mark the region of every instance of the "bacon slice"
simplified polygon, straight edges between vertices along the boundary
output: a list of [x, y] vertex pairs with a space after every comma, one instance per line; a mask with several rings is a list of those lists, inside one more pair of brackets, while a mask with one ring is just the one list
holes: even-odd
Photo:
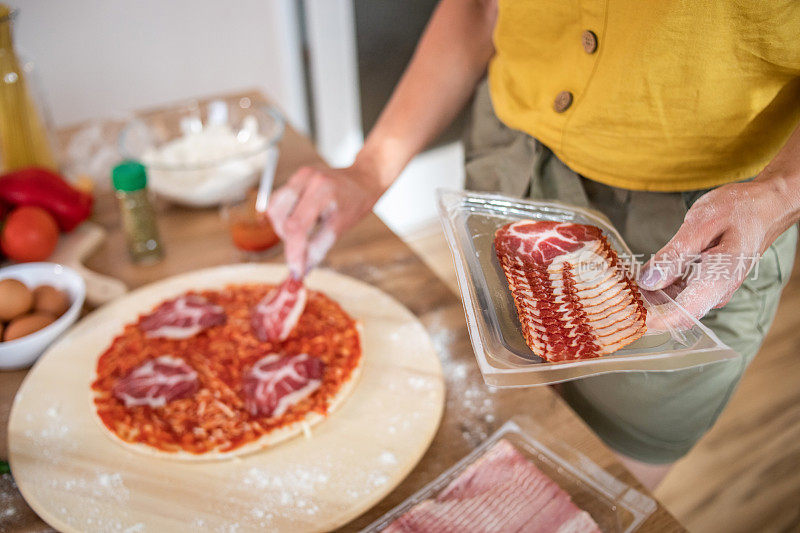
[[499, 229], [495, 235], [495, 248], [514, 300], [526, 342], [537, 356], [552, 362], [598, 357], [612, 353], [641, 337], [645, 332], [646, 311], [637, 287], [625, 270], [620, 267], [616, 253], [597, 227], [577, 224], [526, 220], [509, 224]]
[[310, 395], [320, 387], [326, 364], [321, 360], [304, 353], [293, 356], [283, 356], [276, 354], [270, 354], [260, 359], [245, 376], [243, 382], [243, 391], [245, 398], [245, 408], [254, 416], [278, 417], [282, 415], [291, 407]]
[[251, 317], [251, 324], [257, 338], [263, 342], [281, 342], [285, 340], [296, 326], [305, 307], [307, 299], [307, 292], [303, 282], [290, 276], [279, 286], [262, 299], [253, 310]]
[[542, 472], [506, 440], [500, 440], [481, 457], [468, 467], [435, 498], [422, 501], [391, 523], [383, 532], [388, 533], [422, 532], [465, 533], [518, 531], [523, 532], [574, 532], [599, 533], [600, 529], [590, 515], [573, 504], [568, 494]]
[[189, 338], [208, 328], [225, 324], [227, 319], [223, 308], [213, 304], [199, 295], [188, 294], [165, 302], [160, 305], [151, 313], [140, 320], [139, 327], [150, 337], [160, 337], [176, 339]]
[[199, 390], [198, 373], [183, 360], [169, 355], [162, 356], [143, 362], [115, 384], [112, 389], [113, 395], [128, 407], [145, 405], [154, 408], [162, 407], [169, 402], [179, 399], [190, 397]]

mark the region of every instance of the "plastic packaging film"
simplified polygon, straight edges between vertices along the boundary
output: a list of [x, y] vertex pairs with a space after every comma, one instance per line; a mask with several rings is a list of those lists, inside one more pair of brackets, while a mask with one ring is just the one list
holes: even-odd
[[571, 500], [581, 509], [587, 511], [603, 532], [626, 533], [634, 531], [657, 509], [655, 501], [611, 475], [590, 459], [561, 441], [555, 439], [528, 417], [518, 416], [509, 420], [472, 452], [389, 512], [363, 530], [363, 533], [376, 533], [381, 531], [402, 515], [424, 500], [434, 498], [467, 468], [486, 453], [494, 445], [502, 439], [510, 443], [540, 470], [569, 495]]
[[634, 255], [606, 218], [596, 212], [555, 202], [529, 201], [482, 193], [440, 190], [438, 194], [439, 213], [453, 258], [471, 340], [480, 369], [487, 384], [494, 387], [522, 387], [557, 383], [609, 372], [653, 371], [672, 371], [709, 364], [739, 356], [734, 351], [720, 341], [713, 332], [691, 316], [663, 291], [640, 291], [647, 310], [647, 332], [643, 337], [613, 353], [599, 358], [552, 363], [537, 357], [526, 344], [511, 294], [494, 250], [494, 235], [496, 230], [507, 223], [523, 219], [548, 220], [593, 225], [600, 229], [623, 263], [635, 267]]

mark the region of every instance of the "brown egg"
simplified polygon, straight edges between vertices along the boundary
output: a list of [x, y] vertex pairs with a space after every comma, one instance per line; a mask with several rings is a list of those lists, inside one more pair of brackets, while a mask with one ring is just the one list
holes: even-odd
[[6, 326], [3, 338], [4, 341], [9, 341], [23, 337], [39, 330], [54, 322], [56, 318], [53, 315], [45, 313], [33, 313], [16, 318]]
[[66, 293], [54, 287], [47, 285], [42, 285], [34, 289], [33, 293], [34, 303], [33, 307], [36, 312], [42, 312], [51, 314], [57, 317], [61, 316], [70, 306], [70, 302]]
[[31, 310], [33, 303], [33, 295], [26, 285], [15, 279], [5, 279], [0, 281], [0, 321], [8, 321], [26, 313]]

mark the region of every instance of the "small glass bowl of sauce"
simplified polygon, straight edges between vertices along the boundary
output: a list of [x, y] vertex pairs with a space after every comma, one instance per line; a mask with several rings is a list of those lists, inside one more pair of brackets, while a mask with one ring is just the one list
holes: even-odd
[[275, 255], [279, 247], [280, 239], [275, 232], [270, 220], [266, 213], [261, 213], [255, 210], [255, 193], [250, 193], [244, 201], [224, 205], [221, 209], [221, 215], [227, 226], [234, 246], [243, 253], [244, 260], [251, 261], [256, 261]]

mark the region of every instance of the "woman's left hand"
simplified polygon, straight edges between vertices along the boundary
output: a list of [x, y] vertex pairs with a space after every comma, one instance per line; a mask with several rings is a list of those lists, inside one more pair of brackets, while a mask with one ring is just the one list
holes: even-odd
[[646, 290], [663, 289], [694, 317], [700, 319], [711, 309], [724, 306], [746, 278], [751, 269], [774, 240], [798, 219], [798, 191], [793, 190], [781, 176], [772, 176], [768, 168], [752, 181], [724, 185], [706, 193], [688, 210], [683, 223], [674, 237], [646, 264], [639, 277], [639, 284]]

